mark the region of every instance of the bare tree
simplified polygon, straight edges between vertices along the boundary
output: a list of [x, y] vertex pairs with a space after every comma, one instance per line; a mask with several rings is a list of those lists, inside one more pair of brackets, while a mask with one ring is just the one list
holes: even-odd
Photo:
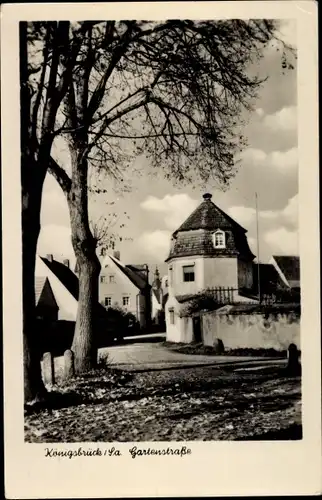
[[[58, 110], [64, 96], [70, 84], [74, 63], [81, 45], [84, 27], [80, 27], [70, 36], [70, 27], [68, 22], [56, 22], [32, 23], [20, 22], [20, 68], [21, 140], [21, 173], [22, 195], [22, 257], [23, 279], [23, 335], [24, 357], [24, 391], [25, 403], [42, 399], [46, 391], [41, 377], [40, 354], [35, 317], [35, 260], [37, 244], [40, 228], [40, 213], [43, 184], [50, 159], [52, 145], [55, 135], [55, 127]], [[64, 60], [63, 71], [60, 64]]]
[[[64, 71], [72, 69], [72, 77], [61, 110], [59, 125], [56, 130], [67, 142], [71, 160], [71, 173], [67, 172], [59, 162], [51, 159], [50, 170], [66, 194], [69, 208], [73, 246], [79, 265], [80, 294], [73, 347], [75, 354], [77, 371], [81, 372], [94, 366], [97, 358], [95, 339], [95, 309], [98, 298], [98, 278], [100, 266], [96, 253], [97, 241], [89, 224], [88, 201], [88, 179], [89, 167], [104, 169], [110, 176], [122, 181], [124, 172], [131, 164], [131, 158], [143, 153], [149, 158], [151, 165], [164, 175], [180, 181], [188, 181], [197, 175], [203, 181], [213, 178], [223, 185], [227, 184], [235, 172], [234, 155], [245, 146], [245, 140], [238, 131], [243, 110], [250, 110], [262, 81], [248, 72], [249, 65], [262, 56], [263, 50], [276, 35], [278, 26], [275, 21], [259, 20], [194, 21], [190, 20], [170, 20], [163, 22], [133, 21], [110, 21], [91, 24], [84, 34], [80, 50], [72, 68], [70, 60], [62, 60]], [[285, 46], [281, 43], [285, 65]]]
[[[96, 247], [99, 255], [104, 255], [109, 249], [114, 250], [118, 242], [122, 242], [124, 240], [130, 240], [130, 238], [121, 236], [121, 232], [126, 226], [124, 222], [120, 223], [121, 216], [115, 213], [111, 213], [106, 216], [102, 216], [95, 220], [90, 220], [90, 229], [96, 242]], [[126, 214], [124, 211], [124, 217]], [[125, 217], [129, 218], [128, 216]]]

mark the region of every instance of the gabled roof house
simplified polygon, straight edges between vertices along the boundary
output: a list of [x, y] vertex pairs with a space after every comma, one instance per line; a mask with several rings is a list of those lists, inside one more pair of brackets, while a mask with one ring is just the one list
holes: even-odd
[[147, 265], [126, 265], [121, 261], [119, 252], [114, 252], [114, 255], [106, 255], [101, 257], [101, 269], [99, 287], [99, 301], [105, 308], [114, 307], [120, 307], [134, 315], [143, 329], [149, 326], [151, 319], [151, 286], [148, 278], [149, 270]]
[[[36, 256], [36, 273], [35, 271], [36, 282], [41, 277], [46, 277], [49, 283], [56, 302], [59, 308], [58, 315], [59, 320], [75, 321], [77, 313], [79, 290], [79, 282], [78, 278], [70, 268], [68, 259], [62, 263], [54, 259], [52, 254], [50, 254], [45, 257]], [[99, 316], [106, 317], [106, 310], [98, 302], [97, 307]]]

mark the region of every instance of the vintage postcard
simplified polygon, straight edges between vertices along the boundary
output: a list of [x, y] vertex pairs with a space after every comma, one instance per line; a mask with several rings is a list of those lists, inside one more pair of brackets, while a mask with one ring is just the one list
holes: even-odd
[[3, 5], [1, 22], [2, 172], [4, 349], [5, 494], [7, 499], [273, 495], [321, 494], [321, 380], [318, 151], [317, 5], [314, 1], [213, 2], [75, 3]]

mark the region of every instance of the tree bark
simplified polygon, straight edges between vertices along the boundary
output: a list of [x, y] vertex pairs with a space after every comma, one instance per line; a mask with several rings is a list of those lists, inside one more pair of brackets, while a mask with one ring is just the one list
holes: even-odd
[[25, 403], [31, 403], [43, 400], [46, 395], [46, 390], [42, 379], [41, 368], [41, 354], [39, 334], [36, 322], [35, 281], [35, 270], [37, 243], [40, 230], [40, 211], [43, 180], [38, 176], [33, 177], [31, 171], [38, 166], [26, 165], [22, 162], [22, 276], [23, 298], [23, 358], [24, 364], [24, 399]]
[[98, 287], [98, 281], [100, 265], [97, 257], [95, 253], [92, 255], [79, 253], [78, 258], [80, 263], [79, 286], [79, 300], [75, 330], [72, 347], [75, 357], [75, 373], [82, 373], [95, 368], [97, 364], [97, 327]]
[[83, 156], [83, 152], [71, 147], [72, 167], [73, 172], [71, 188], [68, 194], [68, 203], [70, 214], [72, 237], [72, 242], [79, 269], [79, 295], [77, 315], [74, 336], [72, 346], [72, 350], [75, 356], [75, 373], [82, 373], [95, 368], [97, 364], [97, 346], [98, 281], [101, 266], [98, 258], [96, 254], [96, 242], [90, 230], [88, 219], [87, 170], [88, 172], [87, 160]]
[[43, 184], [46, 172], [41, 162], [38, 162], [32, 147], [32, 132], [30, 110], [30, 92], [28, 84], [27, 24], [23, 21], [20, 25], [20, 79], [21, 87], [20, 91], [21, 117], [21, 176], [22, 198], [22, 271], [23, 307], [23, 352], [24, 374], [24, 403], [31, 403], [43, 399], [47, 393], [42, 379], [41, 368], [41, 353], [36, 320], [35, 287], [35, 270], [37, 243], [40, 230], [40, 214], [42, 191]]

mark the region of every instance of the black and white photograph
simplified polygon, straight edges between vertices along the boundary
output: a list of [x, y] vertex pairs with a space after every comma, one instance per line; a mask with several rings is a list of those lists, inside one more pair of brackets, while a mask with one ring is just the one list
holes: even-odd
[[118, 445], [131, 442], [130, 456], [190, 454], [194, 442], [303, 441], [302, 367], [304, 360], [302, 316], [302, 258], [300, 240], [306, 228], [299, 224], [299, 86], [298, 23], [296, 17], [270, 17], [268, 8], [262, 17], [233, 14], [199, 19], [169, 15], [164, 5], [164, 18], [129, 17], [100, 19], [73, 18], [25, 18], [17, 23], [19, 46], [19, 140], [21, 284], [21, 372], [23, 376], [23, 443], [42, 445], [49, 459], [59, 455], [58, 446], [76, 443], [104, 444], [110, 455], [118, 455]]

